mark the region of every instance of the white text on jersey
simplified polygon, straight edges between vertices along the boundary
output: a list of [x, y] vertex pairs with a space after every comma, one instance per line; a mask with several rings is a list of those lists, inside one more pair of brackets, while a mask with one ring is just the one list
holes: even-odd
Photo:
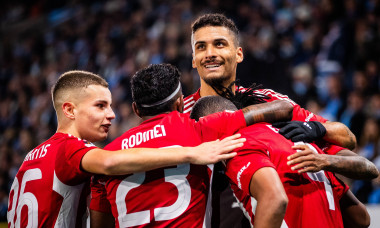
[[166, 136], [166, 131], [164, 125], [155, 125], [153, 128], [153, 129], [143, 132], [139, 132], [130, 136], [127, 138], [123, 139], [121, 147], [122, 149], [126, 149], [134, 147], [139, 145], [143, 142], [146, 142], [152, 139], [160, 137]]
[[47, 144], [43, 145], [39, 148], [37, 148], [29, 152], [25, 158], [24, 161], [28, 161], [33, 160], [35, 159], [44, 157], [47, 153], [47, 148], [52, 144]]

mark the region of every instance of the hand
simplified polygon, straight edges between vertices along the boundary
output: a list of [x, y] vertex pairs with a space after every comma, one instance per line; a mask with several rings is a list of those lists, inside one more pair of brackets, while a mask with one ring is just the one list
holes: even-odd
[[292, 165], [291, 169], [294, 170], [298, 170], [298, 173], [313, 172], [317, 172], [324, 169], [324, 167], [327, 167], [328, 165], [327, 155], [323, 154], [316, 153], [309, 148], [309, 146], [305, 145], [297, 145], [292, 147], [292, 149], [296, 150], [297, 152], [287, 157], [289, 161], [286, 163], [291, 166]]
[[304, 122], [298, 121], [290, 121], [286, 122], [282, 122], [274, 123], [273, 126], [277, 128], [280, 128], [279, 133], [281, 134], [288, 139], [290, 139], [294, 142], [302, 141], [307, 142], [311, 142], [321, 138], [326, 134], [326, 130], [324, 126], [319, 122], [315, 121]]
[[189, 163], [201, 165], [211, 164], [234, 157], [238, 153], [232, 151], [237, 148], [243, 146], [243, 143], [247, 140], [244, 138], [240, 138], [241, 134], [237, 134], [227, 137], [222, 140], [217, 140], [200, 144], [199, 146], [193, 148], [193, 152], [191, 158], [191, 162]]

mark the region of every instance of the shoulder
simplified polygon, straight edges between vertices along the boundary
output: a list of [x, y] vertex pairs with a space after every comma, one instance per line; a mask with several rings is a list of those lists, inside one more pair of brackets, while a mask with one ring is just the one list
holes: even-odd
[[192, 109], [192, 108], [197, 100], [200, 98], [199, 89], [197, 92], [188, 96], [184, 98], [184, 111], [182, 112], [186, 113], [190, 113]]
[[286, 95], [282, 94], [270, 89], [258, 89], [254, 91], [255, 93], [262, 94], [269, 97], [268, 101], [270, 102], [276, 100], [285, 100], [289, 102], [290, 102], [293, 106], [298, 105]]

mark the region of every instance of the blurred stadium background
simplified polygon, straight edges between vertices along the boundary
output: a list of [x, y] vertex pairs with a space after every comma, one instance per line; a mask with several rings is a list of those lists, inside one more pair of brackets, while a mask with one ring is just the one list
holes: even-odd
[[[380, 0], [180, 0], [122, 0], [100, 1], [83, 0], [29, 1], [12, 0], [3, 2], [0, 9], [0, 205], [0, 227], [6, 226], [8, 192], [14, 177], [27, 152], [52, 135], [56, 129], [56, 120], [49, 93], [51, 86], [60, 74], [68, 70], [79, 69], [95, 72], [106, 78], [109, 83], [113, 96], [114, 109], [117, 116], [112, 127], [108, 141], [140, 123], [133, 113], [130, 106], [131, 99], [129, 80], [136, 70], [149, 64], [165, 62], [174, 64], [181, 70], [184, 95], [190, 95], [200, 86], [197, 73], [191, 66], [190, 24], [195, 18], [203, 13], [220, 12], [233, 19], [240, 30], [245, 59], [238, 67], [238, 77], [243, 85], [248, 86], [254, 82], [285, 94], [305, 108], [328, 119], [345, 123], [357, 136], [358, 145], [355, 151], [371, 160], [380, 168], [380, 69]], [[367, 204], [372, 214], [373, 227], [380, 227], [380, 221], [374, 214], [380, 214], [380, 178], [373, 181], [359, 181], [345, 180], [359, 199]]]

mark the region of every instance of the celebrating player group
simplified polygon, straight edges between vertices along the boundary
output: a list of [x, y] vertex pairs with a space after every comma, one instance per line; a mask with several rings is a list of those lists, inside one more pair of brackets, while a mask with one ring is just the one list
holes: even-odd
[[[239, 32], [233, 21], [221, 14], [205, 14], [196, 19], [192, 25], [191, 42], [193, 53], [192, 65], [199, 73], [201, 85], [196, 94], [183, 98], [179, 69], [169, 64], [153, 64], [137, 71], [131, 79], [133, 110], [143, 121], [140, 125], [127, 131], [102, 149], [91, 143], [106, 139], [115, 115], [112, 109], [112, 97], [106, 81], [99, 75], [84, 71], [70, 71], [61, 75], [52, 89], [52, 98], [58, 121], [57, 133], [28, 153], [12, 184], [8, 205], [8, 227], [212, 227], [319, 227], [368, 227], [370, 222], [369, 215], [365, 207], [335, 174], [339, 174], [354, 179], [375, 179], [379, 174], [374, 164], [351, 151], [356, 146], [356, 139], [352, 132], [342, 123], [329, 121], [302, 108], [286, 96], [269, 89], [245, 88], [236, 84], [236, 68], [245, 57], [239, 43]], [[232, 208], [232, 203], [238, 203], [242, 208]], [[228, 180], [222, 188], [217, 184]]]

